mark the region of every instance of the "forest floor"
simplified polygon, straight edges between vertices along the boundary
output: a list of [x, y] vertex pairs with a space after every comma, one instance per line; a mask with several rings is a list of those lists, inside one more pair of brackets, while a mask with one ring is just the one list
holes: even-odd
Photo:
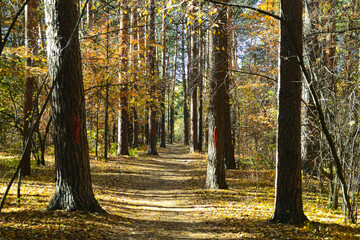
[[[304, 177], [304, 210], [311, 222], [301, 225], [293, 225], [275, 224], [268, 221], [273, 211], [274, 193], [274, 178], [275, 174], [273, 170], [257, 170], [251, 167], [240, 170], [227, 170], [227, 182], [230, 190], [205, 190], [206, 158], [205, 154], [188, 154], [188, 148], [179, 145], [169, 145], [166, 149], [159, 148], [159, 156], [150, 156], [140, 152], [138, 157], [122, 157], [112, 156], [109, 160], [91, 158], [91, 165], [94, 193], [103, 208], [108, 212], [107, 216], [92, 213], [56, 211], [52, 212], [44, 211], [52, 196], [54, 189], [54, 163], [52, 158], [48, 157], [46, 166], [34, 168], [31, 176], [24, 179], [21, 187], [22, 195], [20, 208], [16, 206], [16, 185], [12, 188], [4, 208], [0, 214], [0, 239], [159, 239], [163, 240], [170, 239], [360, 239], [360, 227], [355, 224], [345, 224], [341, 212], [325, 209], [326, 199], [313, 191], [315, 183]], [[0, 190], [1, 196], [13, 172], [9, 157], [3, 154], [0, 158]]]

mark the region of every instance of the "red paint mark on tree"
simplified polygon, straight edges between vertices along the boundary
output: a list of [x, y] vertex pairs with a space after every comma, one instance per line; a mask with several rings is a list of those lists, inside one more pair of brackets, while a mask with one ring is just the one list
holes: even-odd
[[152, 127], [151, 132], [154, 137], [155, 134], [155, 127]]
[[76, 143], [80, 143], [80, 120], [78, 114], [74, 113], [72, 115], [72, 130], [74, 138]]
[[213, 131], [213, 143], [215, 150], [217, 147], [217, 128], [215, 127]]

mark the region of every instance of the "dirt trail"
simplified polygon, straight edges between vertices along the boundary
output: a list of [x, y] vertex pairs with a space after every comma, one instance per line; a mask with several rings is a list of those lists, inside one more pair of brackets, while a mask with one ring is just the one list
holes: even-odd
[[141, 156], [141, 158], [132, 159], [128, 159], [122, 162], [122, 166], [125, 170], [121, 174], [128, 184], [126, 188], [119, 192], [121, 203], [119, 208], [121, 215], [132, 219], [131, 230], [127, 237], [132, 239], [206, 239], [205, 224], [201, 218], [201, 206], [199, 205], [200, 197], [194, 192], [195, 186], [200, 183], [195, 180], [197, 171], [196, 169], [200, 166], [199, 160], [200, 156], [188, 154], [188, 148], [178, 145], [171, 145], [164, 149], [159, 149], [159, 156]]

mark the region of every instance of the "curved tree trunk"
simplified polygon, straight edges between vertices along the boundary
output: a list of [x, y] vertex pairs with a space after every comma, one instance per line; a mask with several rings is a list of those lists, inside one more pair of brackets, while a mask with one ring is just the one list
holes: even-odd
[[[47, 28], [47, 38], [49, 77], [55, 86], [52, 96], [52, 115], [54, 126], [55, 159], [56, 177], [56, 184], [55, 193], [48, 206], [47, 210], [54, 210], [61, 209], [70, 211], [79, 210], [99, 212], [105, 212], [100, 206], [96, 200], [93, 193], [91, 180], [89, 158], [89, 152], [86, 132], [84, 91], [83, 86], [81, 61], [80, 48], [77, 31], [71, 44], [70, 45], [67, 57], [63, 63], [63, 51], [76, 25], [76, 22], [79, 16], [78, 2], [71, 0], [46, 0], [45, 4]], [[61, 64], [64, 70], [59, 73]]]
[[286, 20], [281, 22], [279, 69], [279, 88], [278, 93], [279, 99], [278, 122], [277, 154], [276, 165], [276, 180], [275, 209], [271, 220], [275, 222], [298, 224], [308, 220], [303, 211], [302, 198], [301, 155], [301, 83], [301, 70], [297, 58], [297, 54], [302, 52], [302, 11], [303, 7], [302, 0], [281, 0], [282, 17]]

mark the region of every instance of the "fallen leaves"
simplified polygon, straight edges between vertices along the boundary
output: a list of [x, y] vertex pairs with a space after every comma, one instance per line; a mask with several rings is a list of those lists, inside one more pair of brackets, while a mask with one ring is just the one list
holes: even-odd
[[[139, 152], [139, 157], [112, 157], [107, 161], [91, 158], [93, 186], [96, 197], [109, 215], [104, 216], [82, 212], [44, 211], [54, 191], [54, 160], [48, 157], [46, 166], [34, 169], [32, 176], [25, 178], [21, 188], [22, 196], [20, 208], [16, 208], [16, 190], [12, 189], [6, 206], [0, 214], [0, 239], [196, 239], [360, 239], [360, 231], [358, 225], [347, 225], [343, 224], [341, 211], [333, 211], [325, 208], [324, 201], [317, 192], [304, 192], [304, 205], [305, 213], [313, 222], [298, 226], [269, 223], [273, 208], [274, 196], [273, 171], [235, 170], [227, 170], [227, 180], [230, 190], [203, 190], [206, 164], [205, 155], [200, 154], [190, 155], [187, 149], [178, 145], [171, 145], [166, 149], [160, 149], [160, 156], [148, 156], [143, 152]], [[0, 186], [3, 192], [8, 179], [10, 169], [5, 166], [7, 160], [3, 158], [0, 162]]]

